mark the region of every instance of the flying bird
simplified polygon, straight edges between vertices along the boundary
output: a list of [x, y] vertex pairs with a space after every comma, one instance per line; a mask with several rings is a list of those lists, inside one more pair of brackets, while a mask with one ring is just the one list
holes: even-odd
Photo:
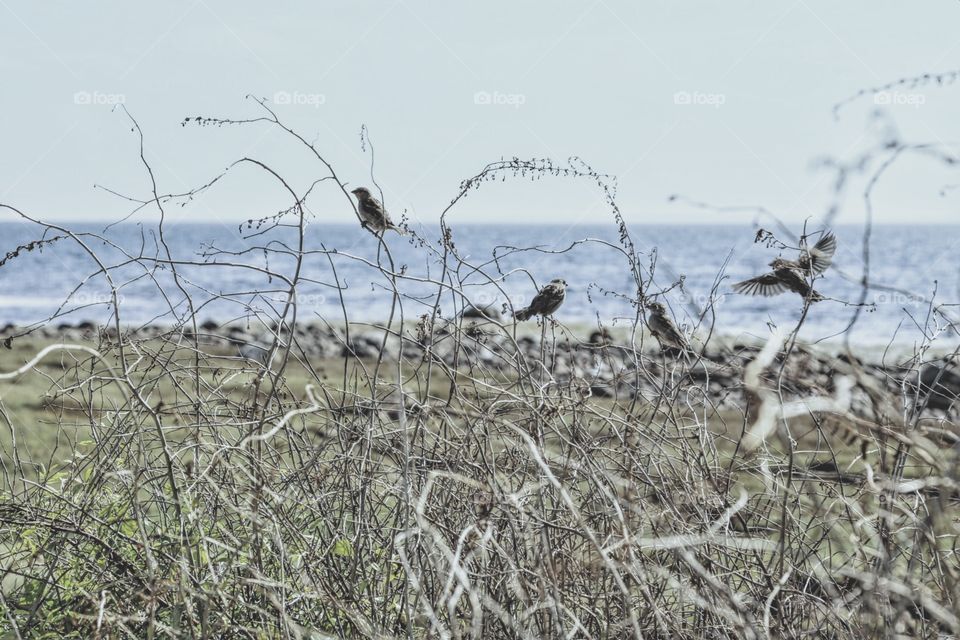
[[564, 300], [565, 296], [566, 281], [562, 279], [554, 279], [539, 291], [528, 306], [515, 312], [515, 318], [520, 321], [524, 321], [536, 315], [546, 317], [551, 315], [560, 307]]
[[831, 266], [837, 243], [835, 236], [831, 233], [826, 233], [811, 249], [804, 239], [801, 243], [800, 254], [796, 260], [778, 258], [769, 263], [772, 271], [733, 285], [733, 290], [738, 293], [748, 295], [758, 295], [766, 297], [778, 295], [786, 291], [791, 291], [812, 302], [823, 300], [823, 296], [813, 289], [809, 281], [825, 272]]
[[663, 349], [672, 348], [683, 350], [687, 348], [686, 340], [682, 334], [668, 315], [666, 308], [661, 302], [651, 301], [646, 303], [647, 311], [647, 324], [650, 331], [657, 339]]
[[769, 263], [772, 271], [763, 275], [737, 283], [733, 285], [733, 290], [737, 293], [748, 295], [758, 295], [766, 297], [775, 296], [787, 291], [791, 291], [814, 302], [822, 300], [823, 296], [814, 290], [800, 271], [791, 266], [791, 261], [778, 258]]
[[393, 223], [388, 213], [384, 208], [380, 201], [373, 197], [368, 189], [364, 187], [357, 187], [350, 192], [357, 198], [358, 204], [357, 209], [362, 221], [362, 225], [379, 235], [387, 229], [392, 230], [402, 235], [404, 232]]
[[837, 246], [836, 236], [832, 233], [827, 233], [810, 249], [804, 237], [801, 241], [799, 258], [795, 261], [786, 261], [791, 268], [801, 271], [806, 276], [819, 275], [825, 272], [831, 265]]

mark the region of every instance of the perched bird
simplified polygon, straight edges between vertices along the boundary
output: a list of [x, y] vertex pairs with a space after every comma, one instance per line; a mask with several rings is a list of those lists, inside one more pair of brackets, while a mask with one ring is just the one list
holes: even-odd
[[392, 230], [402, 235], [403, 231], [392, 222], [388, 213], [384, 208], [380, 201], [373, 197], [368, 189], [364, 187], [357, 187], [350, 192], [357, 198], [358, 204], [358, 212], [362, 220], [362, 225], [377, 234], [381, 234], [386, 229]]
[[514, 315], [517, 320], [523, 321], [527, 320], [535, 315], [539, 315], [545, 317], [551, 315], [560, 307], [564, 300], [565, 296], [566, 281], [562, 279], [554, 279], [540, 290], [526, 308], [518, 310]]
[[652, 334], [656, 337], [662, 348], [673, 348], [683, 350], [687, 348], [686, 340], [673, 322], [667, 314], [666, 307], [661, 303], [655, 301], [651, 301], [646, 304], [648, 312], [647, 315], [647, 325]]
[[813, 289], [809, 281], [824, 272], [830, 267], [837, 245], [835, 236], [831, 233], [827, 233], [810, 249], [805, 240], [801, 242], [801, 252], [796, 260], [777, 258], [768, 265], [774, 270], [766, 274], [734, 284], [733, 291], [747, 295], [760, 295], [766, 297], [778, 295], [786, 291], [791, 291], [813, 302], [823, 300], [823, 296]]

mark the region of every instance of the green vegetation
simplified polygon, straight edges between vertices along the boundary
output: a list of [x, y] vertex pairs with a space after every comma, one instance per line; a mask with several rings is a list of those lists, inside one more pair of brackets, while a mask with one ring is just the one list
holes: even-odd
[[[921, 637], [952, 625], [950, 567], [955, 564], [953, 504], [944, 474], [955, 461], [945, 452], [928, 457], [929, 442], [917, 439], [900, 477], [925, 479], [927, 490], [893, 494], [886, 474], [900, 447], [841, 415], [810, 415], [789, 421], [796, 445], [775, 434], [757, 451], [745, 452], [743, 433], [750, 425], [741, 411], [688, 402], [689, 382], [680, 366], [664, 370], [660, 398], [594, 397], [577, 377], [558, 385], [553, 373], [519, 362], [512, 371], [461, 367], [416, 356], [401, 363], [404, 410], [400, 410], [396, 362], [354, 358], [290, 361], [282, 377], [223, 348], [192, 349], [181, 335], [126, 343], [123, 349], [92, 343], [105, 358], [55, 350], [30, 372], [2, 382], [4, 498], [0, 503], [3, 617], [25, 637], [432, 637], [442, 629], [473, 637], [547, 637], [576, 626], [594, 635], [667, 634], [673, 637], [738, 636], [800, 637], [814, 628], [831, 637], [872, 637], [890, 623]], [[16, 370], [46, 344], [21, 340], [1, 355], [0, 371]], [[110, 373], [126, 369], [129, 384]]]

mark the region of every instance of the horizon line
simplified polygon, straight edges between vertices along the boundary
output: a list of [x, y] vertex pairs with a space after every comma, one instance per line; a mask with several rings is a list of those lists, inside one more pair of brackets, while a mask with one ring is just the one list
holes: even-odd
[[[457, 223], [479, 226], [545, 227], [594, 227], [616, 225], [614, 220], [603, 222], [565, 221], [547, 222], [518, 222], [514, 220], [493, 221], [492, 220], [457, 220]], [[117, 226], [122, 225], [142, 224], [147, 221], [135, 220], [96, 218], [79, 218], [75, 219], [49, 218], [35, 222], [21, 219], [0, 220], [0, 224], [36, 224], [41, 225], [45, 222], [53, 224], [101, 224]], [[745, 221], [682, 221], [670, 222], [629, 220], [625, 219], [626, 224], [632, 226], [658, 226], [662, 227], [701, 226], [754, 226], [755, 220]], [[899, 222], [893, 221], [873, 221], [872, 226], [910, 226], [914, 227], [939, 226], [960, 226], [960, 222], [912, 220]], [[249, 219], [237, 220], [200, 219], [166, 220], [167, 225], [245, 225]], [[325, 221], [311, 220], [308, 224], [331, 226], [359, 226], [356, 221]], [[833, 227], [864, 226], [864, 221], [858, 222], [843, 222], [832, 225]], [[438, 220], [431, 222], [423, 222], [407, 225], [413, 228], [440, 224]], [[789, 225], [803, 223], [803, 220], [793, 221], [780, 220], [780, 224]]]

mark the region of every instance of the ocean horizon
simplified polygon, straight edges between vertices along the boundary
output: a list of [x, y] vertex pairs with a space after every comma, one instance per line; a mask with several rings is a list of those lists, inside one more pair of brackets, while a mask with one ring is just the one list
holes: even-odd
[[[870, 238], [870, 284], [858, 313], [864, 264], [861, 225], [835, 226], [839, 243], [834, 265], [815, 286], [828, 299], [813, 306], [799, 335], [809, 342], [834, 339], [856, 318], [850, 338], [863, 344], [916, 343], [933, 330], [928, 321], [931, 305], [960, 305], [960, 225], [877, 224]], [[451, 222], [453, 241], [462, 264], [460, 289], [473, 305], [525, 305], [540, 286], [554, 278], [564, 278], [570, 285], [566, 301], [555, 317], [566, 324], [628, 324], [637, 312], [631, 301], [636, 295], [629, 262], [618, 250], [619, 230], [612, 224], [505, 225]], [[627, 224], [644, 270], [653, 272], [648, 294], [657, 293], [680, 324], [688, 329], [763, 338], [776, 326], [788, 330], [799, 320], [803, 301], [794, 294], [758, 299], [732, 293], [731, 284], [767, 271], [767, 262], [784, 253], [755, 242], [756, 228], [748, 224], [643, 224]], [[277, 253], [266, 256], [261, 247], [281, 248], [295, 238], [292, 228], [279, 228], [262, 235], [240, 223], [177, 222], [165, 224], [165, 235], [173, 260], [192, 263], [178, 267], [201, 320], [226, 321], [254, 313], [270, 316], [285, 299], [286, 286], [259, 270], [268, 268], [281, 275], [292, 271], [294, 261]], [[351, 321], [378, 322], [390, 316], [391, 283], [376, 266], [378, 242], [355, 223], [312, 223], [307, 226], [303, 281], [297, 293], [300, 320], [342, 321], [345, 307]], [[69, 238], [10, 258], [0, 268], [0, 322], [22, 324], [39, 323], [59, 312], [56, 322], [82, 321], [105, 322], [113, 317], [109, 287], [95, 262]], [[118, 287], [121, 320], [126, 323], [173, 323], [187, 308], [163, 261], [154, 226], [130, 222], [111, 225], [90, 221], [58, 224], [85, 235], [90, 248], [115, 269], [111, 274]], [[404, 270], [398, 285], [407, 321], [432, 311], [439, 286], [430, 282], [442, 273], [438, 224], [414, 227], [427, 242], [425, 247], [411, 238], [388, 233], [387, 242], [398, 270]], [[40, 226], [21, 222], [1, 222], [0, 254], [40, 238]], [[450, 318], [464, 303], [445, 294], [440, 300], [441, 314]], [[956, 342], [956, 332], [944, 331], [939, 340]], [[146, 256], [150, 270], [129, 260]]]

